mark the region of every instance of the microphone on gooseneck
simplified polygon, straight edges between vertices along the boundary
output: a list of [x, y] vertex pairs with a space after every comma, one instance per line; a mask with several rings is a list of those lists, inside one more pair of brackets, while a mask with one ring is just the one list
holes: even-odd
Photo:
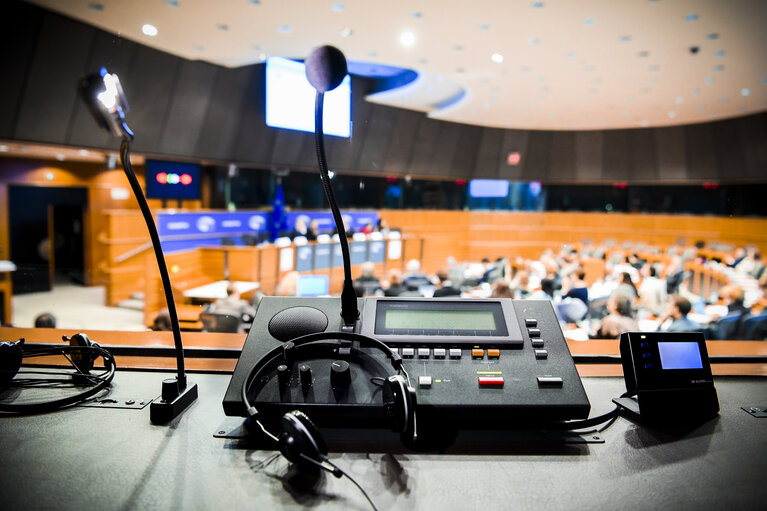
[[337, 48], [329, 46], [315, 48], [305, 61], [306, 76], [311, 85], [317, 90], [315, 106], [315, 135], [316, 149], [322, 184], [332, 212], [342, 251], [344, 267], [344, 282], [341, 297], [341, 315], [343, 319], [345, 329], [353, 330], [356, 321], [359, 317], [359, 312], [351, 274], [351, 265], [348, 242], [346, 238], [344, 225], [329, 178], [324, 146], [323, 115], [324, 93], [335, 89], [343, 80], [347, 74], [347, 64], [343, 53]]

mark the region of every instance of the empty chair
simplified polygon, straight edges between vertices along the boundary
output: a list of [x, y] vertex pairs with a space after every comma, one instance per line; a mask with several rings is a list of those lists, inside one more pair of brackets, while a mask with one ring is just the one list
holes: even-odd
[[202, 312], [200, 315], [200, 320], [203, 324], [203, 331], [208, 332], [231, 333], [237, 333], [240, 322], [240, 318], [227, 314], [212, 312]]
[[743, 324], [743, 340], [763, 340], [767, 339], [767, 313], [763, 313], [763, 314], [746, 318]]

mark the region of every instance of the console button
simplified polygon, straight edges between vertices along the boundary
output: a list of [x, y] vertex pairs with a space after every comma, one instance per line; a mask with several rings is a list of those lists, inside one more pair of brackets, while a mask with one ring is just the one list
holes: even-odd
[[535, 352], [535, 357], [538, 359], [546, 359], [548, 355], [548, 354], [547, 350], [543, 349], [536, 349]]
[[432, 383], [432, 377], [430, 376], [419, 376], [418, 380], [420, 388], [427, 388], [431, 387]]
[[541, 330], [538, 328], [528, 328], [528, 332], [530, 337], [540, 337], [541, 335]]
[[502, 387], [504, 384], [504, 378], [501, 376], [478, 376], [478, 382], [480, 386], [489, 386]]
[[444, 348], [434, 348], [434, 357], [437, 358], [445, 358], [446, 354], [446, 349]]
[[428, 348], [418, 348], [418, 357], [421, 358], [428, 358], [430, 355], [430, 349]]
[[406, 358], [411, 358], [414, 356], [415, 350], [414, 348], [410, 347], [403, 347], [402, 350], [402, 356]]
[[542, 339], [531, 339], [532, 345], [535, 348], [542, 348], [544, 345], [544, 343]]
[[488, 357], [497, 358], [501, 357], [500, 356], [500, 349], [488, 349], [487, 352]]
[[537, 381], [539, 386], [562, 387], [563, 385], [563, 380], [561, 377], [545, 376], [538, 376]]
[[528, 327], [536, 327], [537, 325], [537, 319], [531, 318], [525, 318], [525, 326]]
[[462, 354], [462, 350], [459, 348], [451, 348], [449, 352], [449, 356], [452, 358], [461, 358]]
[[473, 349], [472, 350], [472, 357], [480, 358], [484, 357], [484, 349], [481, 349], [475, 348]]

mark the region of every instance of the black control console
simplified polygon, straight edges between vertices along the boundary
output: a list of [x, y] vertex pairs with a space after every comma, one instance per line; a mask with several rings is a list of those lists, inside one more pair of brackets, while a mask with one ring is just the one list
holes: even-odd
[[[419, 425], [449, 424], [457, 429], [488, 429], [514, 427], [588, 417], [590, 406], [550, 301], [514, 301], [507, 299], [469, 300], [445, 300], [410, 298], [366, 298], [359, 300], [360, 316], [357, 332], [378, 339], [400, 355], [416, 392]], [[319, 427], [385, 428], [385, 417], [381, 402], [381, 379], [391, 374], [392, 368], [384, 354], [374, 349], [338, 342], [336, 348], [302, 349], [298, 355], [277, 356], [251, 387], [247, 396], [264, 416], [278, 418], [284, 413], [297, 409], [307, 413]], [[299, 336], [317, 332], [341, 330], [340, 304], [338, 298], [297, 298], [265, 297], [260, 305], [223, 402], [226, 415], [245, 416], [241, 395], [242, 386], [250, 371], [267, 353]]]

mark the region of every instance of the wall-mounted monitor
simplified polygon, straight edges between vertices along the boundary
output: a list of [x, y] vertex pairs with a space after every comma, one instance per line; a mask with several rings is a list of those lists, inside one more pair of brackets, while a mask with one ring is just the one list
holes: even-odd
[[[306, 79], [304, 63], [277, 57], [270, 57], [266, 63], [266, 126], [309, 132], [314, 132], [315, 126], [314, 120], [316, 91]], [[337, 88], [325, 93], [323, 111], [323, 126], [325, 134], [348, 138], [351, 134], [351, 81], [348, 74]]]
[[326, 275], [321, 275], [303, 274], [298, 277], [296, 296], [303, 297], [309, 297], [324, 296], [329, 294], [329, 277]]
[[474, 198], [501, 198], [509, 196], [509, 182], [505, 180], [481, 179], [474, 179], [469, 181], [469, 197]]
[[152, 160], [146, 160], [145, 164], [146, 184], [146, 198], [161, 199], [200, 199], [200, 166], [195, 164]]

